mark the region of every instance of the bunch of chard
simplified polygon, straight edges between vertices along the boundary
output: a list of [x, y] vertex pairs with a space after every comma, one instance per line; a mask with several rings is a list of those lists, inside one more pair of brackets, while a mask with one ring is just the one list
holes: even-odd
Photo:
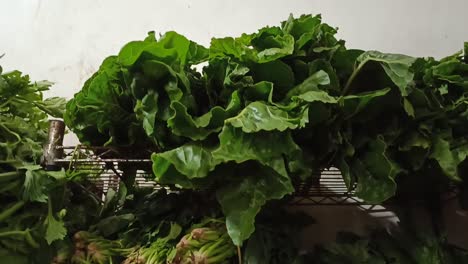
[[71, 263], [78, 264], [86, 264], [91, 263], [102, 264], [115, 263], [115, 259], [127, 256], [135, 250], [132, 248], [126, 248], [120, 240], [109, 240], [95, 234], [89, 232], [83, 231], [79, 231], [73, 236], [75, 250], [73, 255], [71, 258]]

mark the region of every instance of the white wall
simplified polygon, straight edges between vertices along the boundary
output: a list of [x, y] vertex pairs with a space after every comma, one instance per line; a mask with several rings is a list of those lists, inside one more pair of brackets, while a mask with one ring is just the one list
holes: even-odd
[[468, 6], [468, 0], [395, 0], [391, 1], [373, 0], [358, 0], [354, 1], [336, 0], [321, 1], [317, 0], [239, 0], [235, 1], [207, 0], [174, 0], [170, 1], [150, 0], [85, 0], [75, 1], [53, 0], [0, 0], [0, 54], [6, 54], [0, 63], [5, 69], [20, 69], [29, 73], [33, 79], [47, 79], [56, 82], [52, 93], [60, 96], [71, 97], [97, 68], [107, 55], [115, 54], [123, 44], [131, 40], [144, 38], [147, 31], [164, 32], [168, 30], [175, 30], [202, 44], [208, 45], [211, 37], [234, 36], [246, 32], [251, 32], [265, 25], [277, 25], [291, 13], [298, 15], [305, 13], [322, 13], [325, 21], [340, 28], [339, 36], [347, 41], [349, 47], [404, 53], [417, 56], [439, 56], [447, 55], [461, 49], [464, 40], [468, 40], [468, 17], [466, 13]]
[[[339, 37], [347, 40], [348, 48], [375, 49], [387, 52], [403, 53], [416, 56], [432, 56], [439, 57], [450, 54], [462, 48], [464, 40], [468, 40], [468, 0], [394, 0], [390, 1], [376, 0], [329, 0], [325, 1], [313, 0], [239, 0], [235, 1], [207, 0], [174, 0], [170, 1], [150, 0], [83, 0], [75, 1], [53, 0], [0, 0], [0, 54], [5, 53], [5, 57], [0, 60], [0, 65], [6, 70], [19, 69], [30, 74], [34, 80], [47, 79], [56, 83], [49, 95], [70, 97], [79, 90], [86, 79], [95, 71], [106, 56], [117, 53], [121, 46], [132, 40], [145, 38], [147, 32], [153, 30], [160, 33], [170, 30], [174, 30], [201, 44], [208, 45], [211, 37], [235, 36], [245, 32], [252, 32], [265, 25], [277, 25], [291, 13], [298, 15], [305, 13], [321, 13], [327, 23], [340, 28]], [[345, 219], [350, 228], [358, 230], [366, 223], [360, 218], [350, 221], [346, 210], [341, 209], [336, 211], [336, 219]], [[321, 219], [329, 218], [334, 212], [319, 212]], [[65, 144], [74, 144], [74, 140], [69, 138]], [[467, 222], [465, 217], [459, 224]]]

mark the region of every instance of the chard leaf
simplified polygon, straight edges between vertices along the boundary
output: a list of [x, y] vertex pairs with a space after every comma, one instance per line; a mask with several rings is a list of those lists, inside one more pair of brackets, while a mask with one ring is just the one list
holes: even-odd
[[351, 170], [358, 182], [356, 190], [356, 195], [366, 201], [373, 203], [380, 203], [395, 195], [396, 190], [395, 176], [402, 171], [400, 169], [397, 164], [388, 157], [386, 152], [387, 146], [381, 137], [370, 142], [367, 150], [361, 158], [354, 158], [351, 164]]
[[404, 55], [398, 54], [389, 54], [383, 53], [376, 51], [368, 51], [361, 54], [357, 59], [358, 65], [356, 71], [357, 73], [368, 61], [374, 61], [380, 64], [388, 76], [393, 82], [400, 90], [401, 95], [404, 97], [409, 95], [410, 91], [408, 87], [410, 83], [412, 83], [414, 74], [411, 70], [412, 65], [416, 59], [412, 57]]
[[275, 28], [265, 28], [260, 30], [258, 34], [247, 35], [237, 38], [228, 37], [224, 38], [214, 38], [211, 40], [210, 53], [211, 58], [217, 57], [230, 56], [244, 62], [264, 63], [276, 61], [280, 58], [284, 57], [293, 53], [294, 49], [294, 38], [288, 34], [282, 34], [281, 30], [275, 30]]
[[247, 167], [240, 172], [240, 180], [227, 184], [216, 192], [217, 198], [222, 208], [223, 212], [226, 217], [226, 224], [228, 233], [235, 245], [239, 246], [255, 231], [255, 218], [263, 205], [269, 200], [276, 199], [280, 199], [293, 191], [293, 187], [289, 178], [277, 174], [274, 170], [261, 166], [256, 166], [252, 167]]
[[266, 104], [266, 103], [257, 101], [250, 104], [243, 109], [237, 116], [230, 118], [225, 121], [226, 124], [236, 128], [241, 128], [244, 133], [252, 133], [260, 131], [274, 131], [272, 130], [284, 131], [287, 129], [294, 129], [302, 127], [308, 122], [307, 112], [302, 109], [295, 112], [289, 112], [278, 107]]
[[461, 180], [458, 174], [457, 168], [458, 164], [458, 159], [451, 150], [449, 142], [440, 137], [435, 137], [433, 141], [433, 147], [432, 152], [429, 157], [436, 160], [444, 173], [451, 179], [455, 181], [459, 181]]
[[[289, 133], [269, 132], [264, 131], [255, 133], [244, 133], [241, 128], [237, 128], [230, 126], [225, 126], [219, 136], [220, 144], [219, 148], [212, 152], [213, 157], [217, 160], [221, 160], [225, 162], [230, 161], [235, 161], [236, 163], [240, 163], [251, 160], [254, 161], [258, 161], [262, 164], [272, 168], [282, 175], [287, 176], [285, 165], [283, 159], [283, 155], [289, 156], [293, 153], [296, 153], [299, 148], [294, 142], [290, 134]], [[275, 145], [271, 143], [275, 141]], [[300, 154], [296, 157], [299, 158]]]
[[[157, 181], [163, 183], [168, 183], [179, 184], [177, 181], [179, 177], [185, 177], [185, 181], [192, 179], [206, 177], [210, 171], [211, 171], [222, 161], [213, 155], [211, 149], [203, 146], [200, 144], [187, 144], [180, 147], [161, 153], [155, 153], [152, 155], [153, 167], [153, 171], [155, 174]], [[177, 175], [172, 175], [175, 171]]]
[[231, 99], [229, 105], [224, 109], [218, 106], [213, 107], [209, 112], [199, 117], [194, 118], [188, 114], [186, 107], [182, 103], [175, 101], [171, 104], [171, 108], [174, 112], [173, 116], [167, 120], [169, 129], [170, 127], [173, 133], [177, 135], [187, 137], [193, 140], [202, 140], [212, 133], [221, 131], [222, 128], [226, 119], [238, 113], [240, 109], [241, 102], [237, 91], [231, 95]]
[[309, 77], [300, 84], [295, 87], [288, 92], [286, 96], [288, 98], [290, 98], [294, 96], [299, 96], [307, 92], [311, 91], [320, 92], [318, 91], [322, 92], [324, 91], [319, 90], [319, 86], [322, 85], [326, 85], [330, 84], [330, 80], [329, 76], [325, 71], [321, 70], [320, 70]]

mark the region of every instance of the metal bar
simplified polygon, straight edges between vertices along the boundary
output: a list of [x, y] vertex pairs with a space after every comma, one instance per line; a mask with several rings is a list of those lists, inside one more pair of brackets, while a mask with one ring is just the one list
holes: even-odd
[[127, 159], [117, 158], [101, 159], [95, 160], [97, 159], [91, 159], [87, 158], [89, 159], [76, 159], [72, 160], [68, 159], [56, 159], [53, 161], [60, 163], [70, 162], [77, 163], [94, 163], [92, 164], [99, 163], [115, 162], [144, 163], [148, 163], [152, 162], [151, 159]]
[[65, 124], [62, 120], [54, 119], [50, 119], [49, 122], [48, 139], [46, 143], [43, 148], [43, 152], [42, 163], [46, 170], [56, 170], [60, 168], [57, 166], [56, 161], [57, 159], [62, 158], [64, 154], [63, 150], [56, 148], [63, 144], [63, 140], [65, 128]]

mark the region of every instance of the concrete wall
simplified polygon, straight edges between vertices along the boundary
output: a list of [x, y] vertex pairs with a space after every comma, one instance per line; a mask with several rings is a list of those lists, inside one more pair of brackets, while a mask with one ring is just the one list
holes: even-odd
[[[144, 38], [147, 32], [153, 30], [159, 33], [174, 30], [201, 44], [208, 45], [211, 37], [235, 36], [245, 32], [251, 32], [265, 25], [277, 25], [291, 13], [298, 15], [305, 13], [321, 13], [326, 22], [339, 28], [339, 37], [347, 40], [348, 48], [375, 49], [387, 52], [403, 53], [416, 56], [432, 56], [439, 57], [453, 53], [462, 48], [463, 41], [468, 39], [468, 0], [395, 0], [391, 1], [375, 0], [358, 0], [354, 1], [334, 0], [321, 1], [317, 0], [239, 0], [235, 1], [181, 0], [164, 1], [156, 0], [85, 0], [75, 1], [53, 0], [0, 0], [0, 54], [5, 53], [0, 63], [5, 70], [19, 69], [30, 74], [34, 80], [47, 79], [56, 83], [49, 95], [70, 97], [79, 90], [86, 79], [95, 71], [106, 56], [117, 53], [121, 46], [129, 41]], [[350, 207], [308, 208], [321, 225], [312, 226], [308, 236], [308, 242], [332, 240], [336, 230], [341, 229], [362, 231], [366, 225], [376, 220]], [[467, 218], [448, 210], [455, 241], [468, 240]], [[76, 144], [76, 138], [67, 137], [66, 144]], [[465, 231], [456, 231], [464, 225]]]

